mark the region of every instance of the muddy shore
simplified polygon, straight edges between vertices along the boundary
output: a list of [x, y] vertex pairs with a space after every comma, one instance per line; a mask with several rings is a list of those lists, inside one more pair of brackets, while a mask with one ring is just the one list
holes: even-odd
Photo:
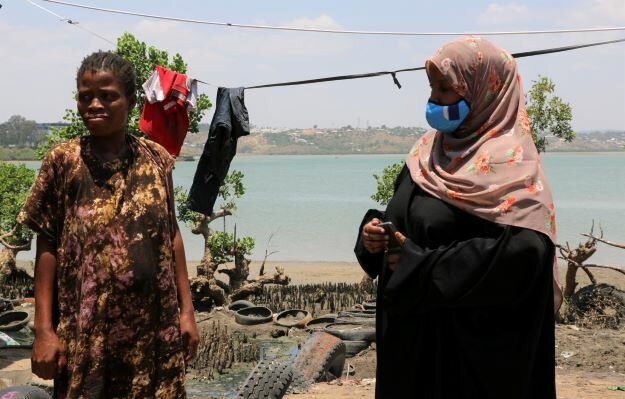
[[[556, 367], [558, 398], [563, 399], [583, 398], [592, 399], [624, 398], [625, 392], [611, 391], [607, 387], [625, 384], [625, 331], [619, 330], [588, 328], [557, 324], [556, 329]], [[373, 399], [375, 388], [375, 348], [373, 347], [355, 357], [347, 360], [356, 370], [354, 375], [329, 383], [321, 383], [314, 386], [308, 393], [284, 396], [285, 398], [314, 399]], [[361, 281], [363, 273], [356, 263], [340, 262], [268, 262], [265, 270], [272, 272], [274, 264], [285, 268], [285, 273], [291, 277], [293, 284], [309, 284], [327, 282], [341, 282], [356, 283]], [[598, 282], [603, 282], [625, 289], [625, 276], [609, 270], [598, 270], [593, 271]], [[587, 285], [591, 282], [581, 270], [578, 276], [579, 288]], [[252, 262], [250, 272], [254, 275], [258, 272], [259, 262]], [[560, 281], [563, 281], [565, 268], [559, 267]], [[240, 330], [247, 330], [235, 324], [231, 327]]]
[[[563, 399], [583, 398], [592, 399], [613, 399], [625, 397], [625, 392], [608, 390], [610, 386], [625, 385], [625, 331], [593, 328], [582, 328], [570, 325], [556, 325], [556, 349], [558, 398]], [[373, 399], [375, 388], [375, 348], [372, 347], [347, 361], [355, 368], [355, 374], [330, 383], [321, 383], [314, 386], [306, 393], [286, 396], [286, 398], [311, 399]], [[357, 264], [348, 262], [267, 262], [266, 272], [271, 273], [275, 266], [281, 266], [291, 278], [293, 285], [332, 282], [356, 283], [361, 281], [363, 273]], [[276, 326], [270, 323], [259, 326], [244, 326], [237, 324], [231, 314], [223, 311], [208, 313], [197, 313], [200, 328], [218, 320], [232, 332], [239, 332], [256, 336], [267, 336]], [[596, 280], [625, 289], [625, 276], [608, 270], [595, 271]], [[293, 342], [303, 342], [307, 335], [304, 331], [292, 333]], [[590, 283], [584, 273], [578, 273], [580, 288]], [[250, 266], [251, 278], [257, 274], [260, 262], [253, 262]], [[27, 367], [27, 352], [23, 361], [14, 363], [14, 367]], [[191, 276], [195, 275], [195, 263], [190, 262], [189, 271]], [[24, 262], [19, 265], [28, 269], [29, 264]], [[565, 271], [560, 268], [561, 280]], [[192, 378], [203, 378], [195, 374]]]

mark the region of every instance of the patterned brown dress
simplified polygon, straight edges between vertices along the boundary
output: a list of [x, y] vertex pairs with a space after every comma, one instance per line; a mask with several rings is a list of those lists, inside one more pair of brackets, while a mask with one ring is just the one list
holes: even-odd
[[75, 139], [54, 147], [44, 159], [36, 182], [17, 220], [56, 243], [57, 276], [56, 280], [57, 302], [54, 311], [58, 316], [57, 334], [66, 348], [68, 364], [66, 372], [55, 380], [55, 398], [185, 398], [183, 348], [179, 325], [179, 313], [175, 280], [173, 243], [175, 220], [168, 193], [168, 176], [175, 160], [157, 143], [127, 135], [127, 141], [131, 150], [126, 158], [110, 162], [102, 162], [93, 155], [90, 137]]

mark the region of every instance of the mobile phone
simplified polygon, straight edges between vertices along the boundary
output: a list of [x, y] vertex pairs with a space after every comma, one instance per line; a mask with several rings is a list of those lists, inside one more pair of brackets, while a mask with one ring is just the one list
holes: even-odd
[[377, 225], [378, 227], [382, 227], [385, 231], [385, 232], [389, 237], [389, 249], [393, 248], [397, 248], [400, 247], [400, 243], [398, 241], [395, 237], [395, 232], [397, 232], [396, 228], [392, 222], [388, 221], [389, 222], [383, 222]]

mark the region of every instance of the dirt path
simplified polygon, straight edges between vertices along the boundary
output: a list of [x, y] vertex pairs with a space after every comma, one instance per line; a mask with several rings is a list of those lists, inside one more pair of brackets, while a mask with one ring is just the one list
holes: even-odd
[[[582, 372], [566, 370], [557, 370], [557, 385], [558, 399], [625, 399], [625, 392], [608, 390], [609, 386], [625, 384], [625, 374], [590, 372]], [[306, 394], [286, 395], [284, 399], [374, 399], [375, 385], [371, 379], [365, 379], [361, 381], [354, 380], [338, 383], [323, 383], [314, 385]]]

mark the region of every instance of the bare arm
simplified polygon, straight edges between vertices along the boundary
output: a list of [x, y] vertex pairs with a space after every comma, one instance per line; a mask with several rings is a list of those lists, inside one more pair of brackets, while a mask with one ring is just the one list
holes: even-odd
[[175, 274], [179, 305], [181, 313], [188, 313], [193, 314], [194, 311], [191, 297], [185, 253], [184, 247], [180, 231], [176, 225], [176, 234], [174, 240], [175, 264]]
[[52, 309], [53, 303], [54, 287], [56, 276], [56, 248], [48, 239], [38, 234], [36, 245], [35, 282], [35, 332], [54, 332], [52, 317]]
[[[190, 290], [186, 260], [184, 246], [179, 228], [174, 218], [175, 235], [173, 240], [175, 263], [175, 276], [180, 312], [180, 328], [185, 350], [185, 360], [188, 362], [192, 360], [196, 353], [199, 340]], [[170, 205], [173, 211], [175, 207], [172, 176], [168, 175]]]
[[55, 378], [66, 365], [65, 351], [56, 334], [52, 318], [53, 311], [54, 289], [56, 278], [56, 250], [55, 245], [42, 235], [38, 235], [35, 268], [35, 338], [31, 357], [33, 373], [44, 379]]

